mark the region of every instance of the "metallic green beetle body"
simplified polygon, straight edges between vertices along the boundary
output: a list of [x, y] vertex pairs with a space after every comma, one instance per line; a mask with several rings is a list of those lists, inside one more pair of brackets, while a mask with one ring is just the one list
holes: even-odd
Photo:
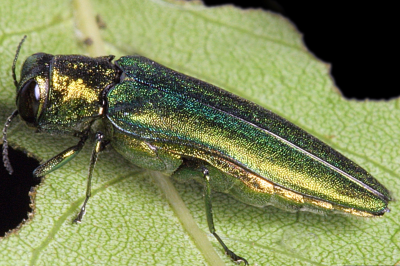
[[361, 216], [379, 216], [389, 211], [388, 203], [391, 199], [388, 190], [362, 168], [325, 144], [296, 126], [266, 109], [212, 85], [174, 71], [141, 56], [124, 56], [112, 64], [113, 56], [96, 58], [66, 55], [50, 55], [41, 53], [30, 56], [23, 65], [20, 82], [16, 81], [18, 110], [10, 117], [5, 126], [3, 159], [7, 168], [11, 169], [7, 154], [6, 131], [12, 119], [19, 113], [20, 117], [40, 132], [72, 134], [81, 138], [78, 144], [67, 149], [38, 167], [33, 173], [39, 177], [58, 168], [71, 159], [81, 150], [91, 131], [101, 128], [106, 132], [96, 134], [96, 142], [89, 170], [87, 197], [76, 221], [81, 221], [90, 192], [92, 172], [99, 152], [109, 143], [121, 154], [138, 167], [165, 172], [179, 179], [195, 178], [206, 184], [206, 212], [210, 230], [233, 260], [248, 262], [229, 250], [215, 232], [212, 218], [210, 188], [230, 194], [248, 204], [259, 206], [271, 204], [293, 209], [315, 209], [336, 210]]
[[[147, 154], [148, 158], [160, 158], [159, 163], [151, 163], [147, 158], [141, 167], [174, 172], [182, 162], [182, 158], [189, 160], [195, 159], [212, 166], [221, 171], [228, 182], [215, 182], [214, 189], [228, 193], [231, 189], [236, 197], [247, 203], [260, 206], [269, 205], [269, 198], [274, 194], [285, 199], [293, 201], [300, 209], [302, 203], [311, 206], [320, 206], [337, 209], [364, 216], [381, 215], [387, 211], [387, 203], [389, 196], [388, 190], [362, 168], [325, 144], [296, 126], [271, 112], [257, 105], [204, 82], [178, 73], [141, 56], [126, 56], [116, 61], [116, 65], [124, 72], [126, 78], [107, 92], [107, 117], [117, 135], [111, 141], [111, 145], [127, 158], [131, 157], [137, 147], [146, 147], [139, 151]], [[137, 164], [137, 156], [133, 156], [132, 163]], [[137, 140], [142, 144], [130, 144]]]

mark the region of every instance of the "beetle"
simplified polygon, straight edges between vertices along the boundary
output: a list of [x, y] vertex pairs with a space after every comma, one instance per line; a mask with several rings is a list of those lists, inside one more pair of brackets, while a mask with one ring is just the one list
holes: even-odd
[[245, 203], [261, 207], [272, 204], [279, 207], [292, 210], [329, 210], [366, 217], [381, 216], [389, 211], [388, 204], [391, 199], [389, 191], [364, 169], [334, 149], [285, 119], [264, 108], [215, 86], [172, 70], [140, 55], [124, 56], [113, 62], [114, 56], [106, 56], [94, 58], [80, 55], [52, 55], [44, 53], [37, 53], [30, 56], [23, 63], [20, 80], [16, 79], [15, 66], [24, 38], [19, 45], [13, 62], [12, 73], [17, 93], [16, 102], [17, 108], [7, 120], [3, 130], [3, 162], [11, 175], [12, 169], [8, 156], [7, 130], [14, 118], [19, 115], [27, 124], [38, 132], [53, 134], [69, 134], [79, 138], [78, 142], [42, 164], [33, 171], [34, 176], [43, 176], [60, 167], [77, 155], [89, 137], [94, 137], [95, 141], [90, 163], [85, 200], [75, 221], [80, 223], [86, 211], [86, 206], [91, 194], [91, 181], [98, 154], [109, 144], [133, 164], [142, 168], [163, 172], [179, 179], [193, 178], [204, 184], [206, 214], [209, 229], [232, 260], [248, 264], [247, 260], [237, 255], [226, 246], [216, 232], [213, 220], [211, 190], [227, 193]]

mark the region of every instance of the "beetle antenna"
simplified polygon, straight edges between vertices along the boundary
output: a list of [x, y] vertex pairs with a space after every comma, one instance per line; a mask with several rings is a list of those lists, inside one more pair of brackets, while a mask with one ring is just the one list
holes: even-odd
[[[3, 134], [3, 149], [2, 153], [3, 157], [3, 162], [6, 169], [9, 172], [10, 176], [13, 172], [13, 169], [10, 162], [8, 154], [8, 146], [7, 135], [7, 131], [12, 121], [18, 114], [18, 110], [15, 110], [7, 119], [2, 132]], [[22, 45], [27, 37], [26, 35], [25, 35], [20, 42], [17, 48], [15, 56], [13, 61], [12, 68], [12, 76], [14, 84], [15, 87], [18, 88], [18, 83], [16, 77], [16, 72], [15, 70], [17, 61]]]
[[10, 162], [8, 154], [8, 147], [7, 134], [7, 130], [11, 123], [12, 119], [16, 117], [18, 114], [18, 110], [15, 110], [7, 119], [7, 120], [3, 129], [3, 151], [2, 151], [4, 166], [11, 176], [13, 172], [13, 169]]
[[16, 51], [16, 52], [13, 63], [12, 68], [12, 75], [15, 87], [18, 88], [18, 83], [16, 78], [16, 74], [15, 67], [16, 69], [16, 64], [22, 45], [27, 37], [26, 34], [20, 42]]

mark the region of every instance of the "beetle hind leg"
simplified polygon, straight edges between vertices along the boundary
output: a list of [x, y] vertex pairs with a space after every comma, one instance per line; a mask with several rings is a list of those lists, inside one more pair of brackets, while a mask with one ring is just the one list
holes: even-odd
[[207, 220], [208, 226], [210, 231], [218, 241], [220, 244], [224, 249], [226, 254], [233, 260], [237, 263], [245, 262], [244, 263], [245, 265], [249, 265], [248, 264], [247, 260], [237, 255], [232, 251], [228, 248], [216, 232], [214, 225], [212, 209], [211, 190], [209, 171], [204, 166], [203, 169], [203, 175], [205, 183], [204, 192], [205, 203]]

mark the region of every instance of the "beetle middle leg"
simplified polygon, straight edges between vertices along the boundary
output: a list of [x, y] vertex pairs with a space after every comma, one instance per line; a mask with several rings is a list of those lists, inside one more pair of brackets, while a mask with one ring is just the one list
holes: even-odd
[[86, 205], [91, 195], [91, 184], [92, 176], [95, 165], [97, 161], [98, 155], [104, 148], [109, 142], [105, 140], [104, 139], [104, 134], [100, 132], [97, 132], [96, 135], [95, 146], [92, 152], [91, 159], [89, 167], [89, 172], [87, 181], [86, 196], [85, 200], [77, 217], [73, 222], [80, 223], [82, 219], [86, 212]]

